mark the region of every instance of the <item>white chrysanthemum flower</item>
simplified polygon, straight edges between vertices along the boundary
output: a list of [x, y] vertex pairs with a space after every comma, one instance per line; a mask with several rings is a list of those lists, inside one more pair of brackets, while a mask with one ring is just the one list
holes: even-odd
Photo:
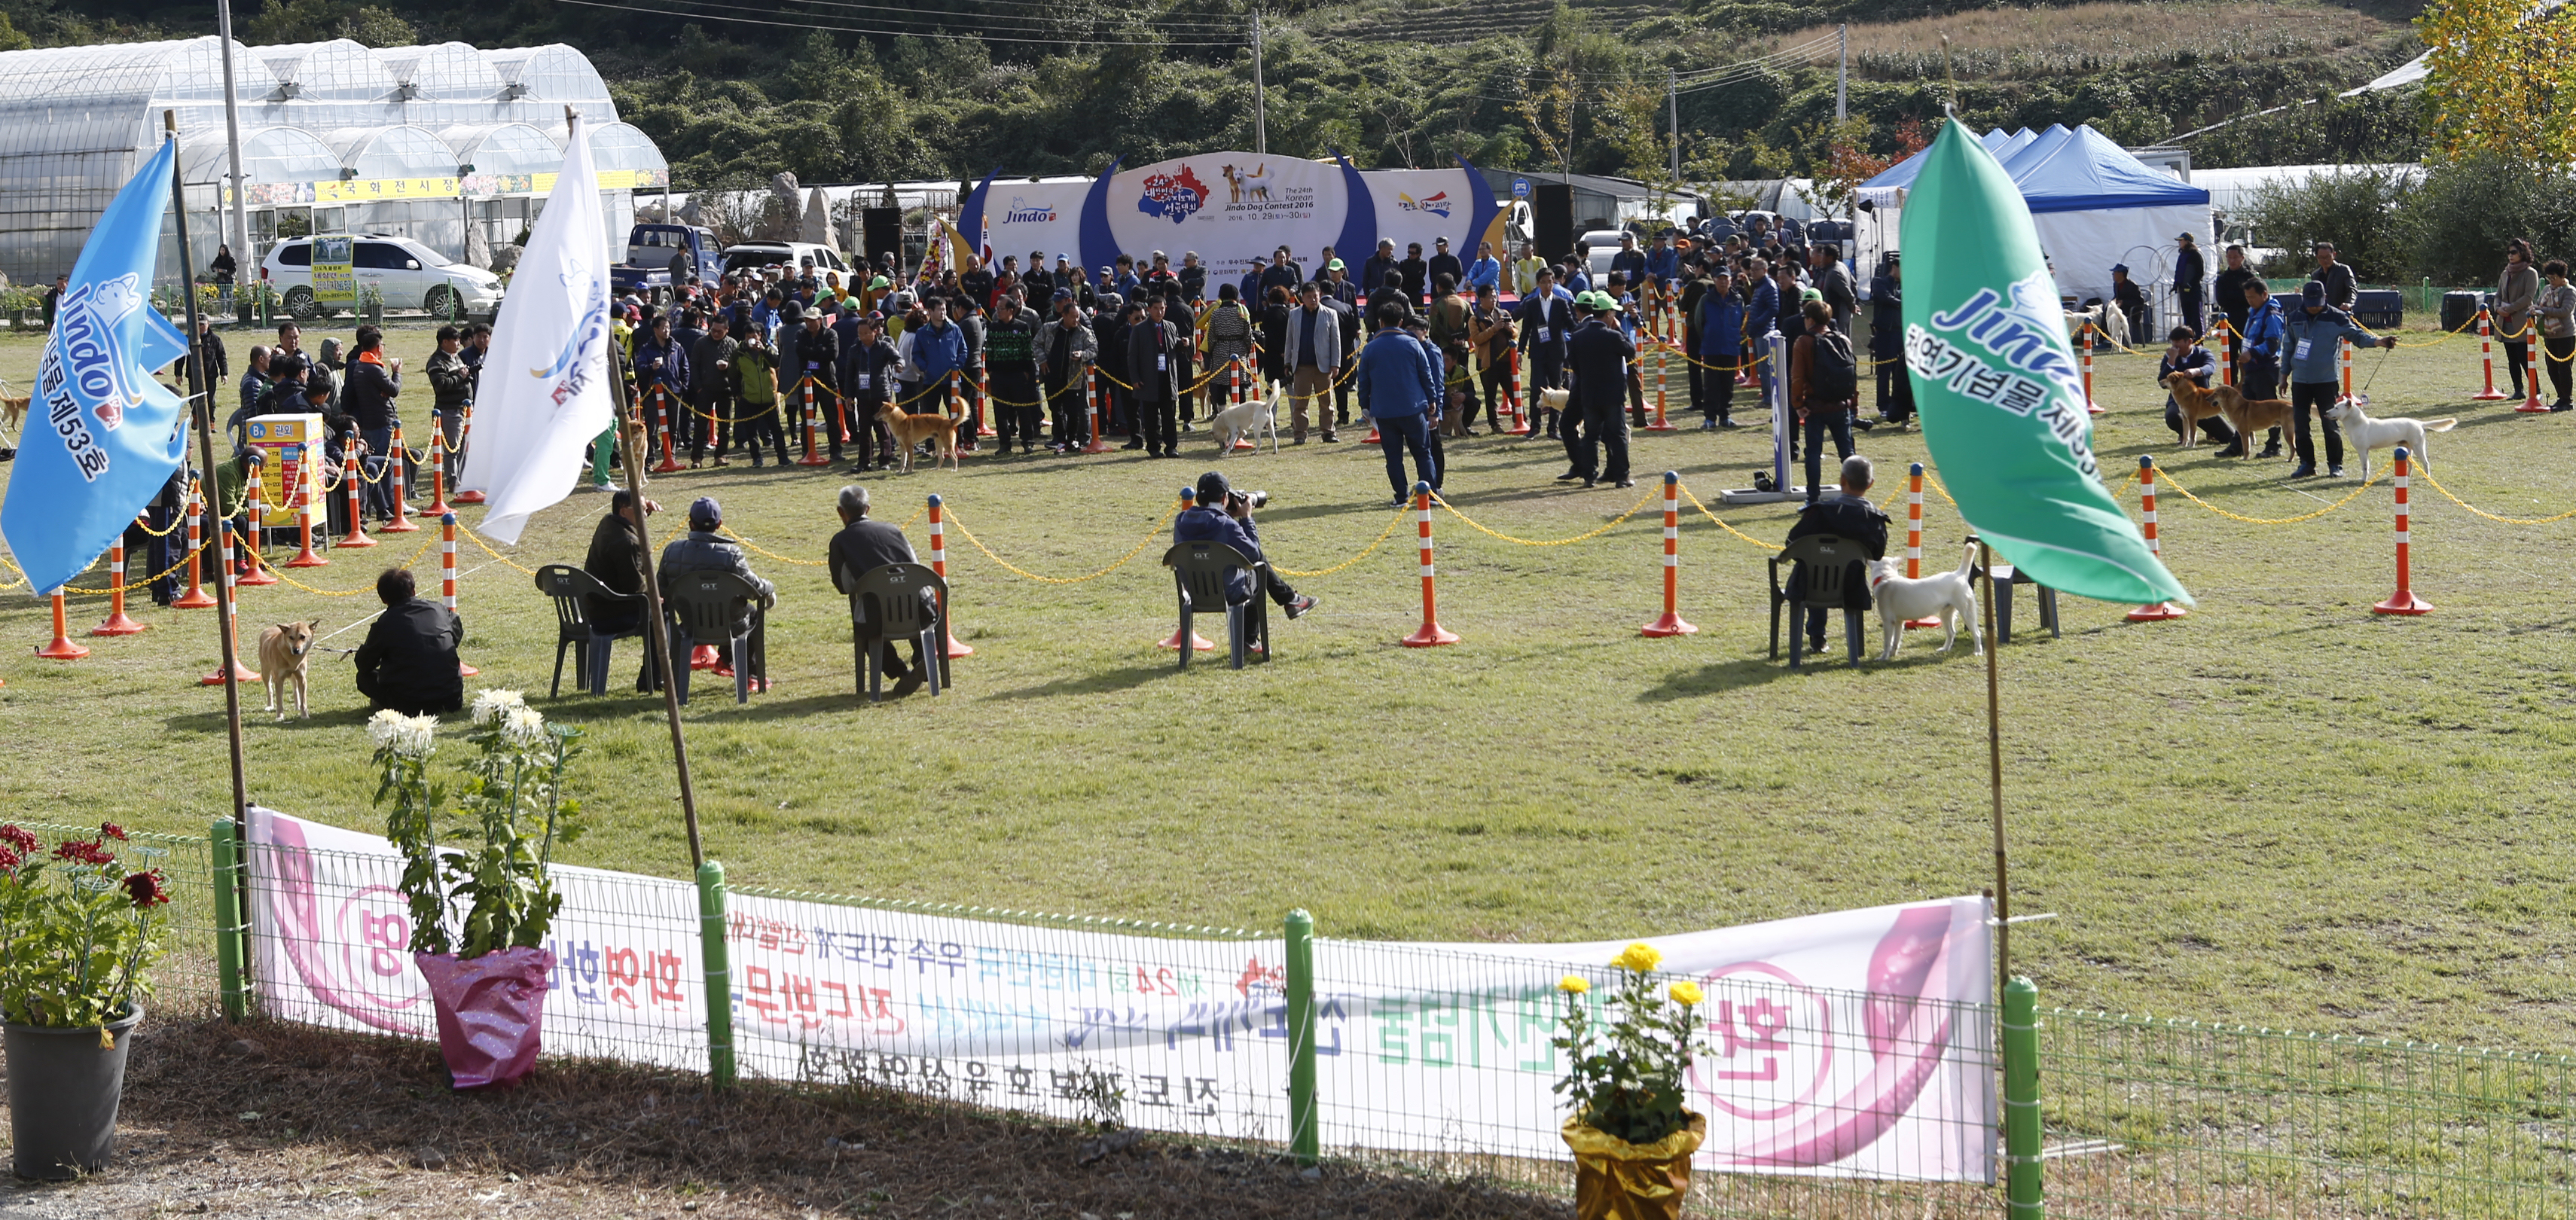
[[510, 709], [525, 706], [523, 697], [520, 691], [495, 688], [478, 692], [472, 705], [472, 720], [475, 725], [488, 725], [498, 716]]
[[410, 718], [397, 711], [389, 708], [376, 712], [368, 721], [366, 727], [369, 737], [379, 749], [389, 744], [400, 725]]
[[367, 731], [378, 748], [390, 749], [398, 755], [411, 758], [426, 758], [434, 748], [437, 718], [433, 716], [407, 716], [389, 709], [377, 712], [368, 722]]
[[530, 749], [544, 742], [547, 736], [545, 718], [536, 709], [520, 704], [507, 710], [501, 718], [501, 731], [504, 739], [517, 748]]

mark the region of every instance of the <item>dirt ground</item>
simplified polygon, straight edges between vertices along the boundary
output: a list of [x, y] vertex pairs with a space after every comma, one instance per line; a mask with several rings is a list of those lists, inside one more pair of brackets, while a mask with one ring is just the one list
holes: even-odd
[[526, 1087], [507, 1095], [462, 1095], [449, 1090], [435, 1047], [290, 1026], [181, 1021], [149, 1024], [131, 1053], [116, 1162], [96, 1177], [66, 1185], [10, 1181], [0, 1188], [0, 1217], [16, 1220], [121, 1220], [128, 1217], [537, 1216], [567, 1220], [660, 1217], [984, 1216], [1108, 1220], [1172, 1217], [1558, 1217], [1569, 1213], [1560, 1202], [1469, 1181], [1325, 1166], [1308, 1172], [1281, 1158], [1028, 1123], [884, 1094], [752, 1087], [710, 1099], [699, 1079], [605, 1065], [546, 1065]]

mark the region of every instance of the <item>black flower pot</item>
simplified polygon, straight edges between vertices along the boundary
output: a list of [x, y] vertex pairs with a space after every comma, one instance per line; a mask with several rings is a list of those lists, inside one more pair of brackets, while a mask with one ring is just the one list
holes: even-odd
[[105, 1028], [109, 1045], [104, 1045], [97, 1027], [56, 1028], [13, 1024], [0, 1025], [6, 1055], [14, 1173], [25, 1178], [63, 1180], [102, 1168], [112, 1154], [124, 1072], [133, 1030], [144, 1016], [138, 1004]]

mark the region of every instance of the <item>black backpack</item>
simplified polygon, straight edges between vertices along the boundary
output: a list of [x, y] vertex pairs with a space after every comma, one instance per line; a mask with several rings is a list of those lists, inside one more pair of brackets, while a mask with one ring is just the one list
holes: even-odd
[[1855, 398], [1857, 388], [1857, 371], [1849, 340], [1839, 332], [1829, 327], [1813, 337], [1809, 383], [1810, 402], [1837, 404]]

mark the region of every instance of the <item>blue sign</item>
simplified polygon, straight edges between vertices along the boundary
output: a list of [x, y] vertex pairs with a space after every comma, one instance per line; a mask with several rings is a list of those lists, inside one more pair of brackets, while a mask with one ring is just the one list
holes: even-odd
[[1512, 181], [1511, 188], [1512, 196], [1516, 199], [1526, 199], [1531, 193], [1531, 182], [1525, 178], [1516, 178]]

